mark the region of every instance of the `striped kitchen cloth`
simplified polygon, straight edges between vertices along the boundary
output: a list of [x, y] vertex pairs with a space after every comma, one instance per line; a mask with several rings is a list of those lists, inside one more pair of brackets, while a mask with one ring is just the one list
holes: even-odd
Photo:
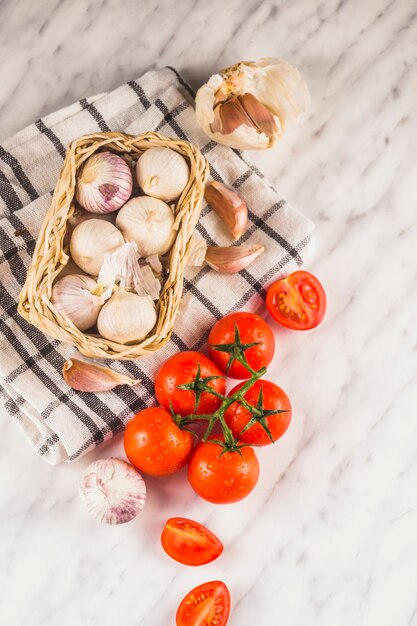
[[[111, 92], [81, 100], [36, 122], [4, 142], [0, 147], [0, 370], [1, 396], [7, 411], [20, 426], [37, 452], [51, 464], [74, 460], [121, 431], [133, 414], [154, 402], [153, 377], [160, 364], [175, 352], [189, 349], [198, 350], [204, 346], [208, 331], [216, 319], [233, 310], [256, 310], [261, 306], [268, 282], [301, 266], [313, 229], [313, 223], [288, 205], [267, 182], [259, 171], [238, 152], [208, 140], [197, 125], [192, 105], [193, 92], [172, 67], [149, 72]], [[135, 134], [151, 130], [196, 144], [209, 161], [211, 177], [233, 186], [245, 199], [249, 208], [249, 227], [238, 243], [263, 244], [266, 250], [250, 267], [235, 275], [220, 275], [207, 267], [187, 269], [183, 296], [172, 339], [163, 349], [145, 359], [107, 362], [116, 371], [130, 374], [143, 382], [133, 387], [120, 387], [102, 394], [81, 393], [69, 388], [62, 378], [63, 363], [75, 353], [74, 348], [49, 338], [21, 318], [17, 312], [18, 295], [24, 283], [37, 236], [62, 166], [67, 144], [78, 137], [98, 130], [105, 131], [114, 130]], [[231, 245], [230, 237], [216, 214], [204, 205], [197, 229], [210, 245]]]

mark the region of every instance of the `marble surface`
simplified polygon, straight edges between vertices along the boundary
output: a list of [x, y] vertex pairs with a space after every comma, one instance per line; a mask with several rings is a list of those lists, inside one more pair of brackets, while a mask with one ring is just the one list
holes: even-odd
[[[316, 252], [309, 268], [321, 278], [329, 294], [329, 311], [322, 326], [308, 335], [276, 330], [277, 357], [269, 376], [289, 392], [295, 409], [291, 428], [279, 444], [259, 452], [263, 472], [257, 489], [243, 503], [219, 508], [199, 500], [186, 485], [183, 473], [168, 479], [147, 479], [149, 498], [143, 517], [123, 527], [101, 527], [88, 518], [76, 493], [82, 469], [96, 457], [123, 454], [120, 438], [73, 465], [50, 467], [32, 453], [16, 427], [2, 411], [0, 449], [0, 622], [6, 626], [172, 626], [177, 605], [189, 588], [209, 579], [222, 579], [230, 586], [233, 608], [229, 626], [335, 626], [417, 626], [417, 331], [416, 268], [417, 226], [416, 157], [417, 118], [415, 114], [417, 35], [415, 0], [347, 0], [274, 2], [128, 1], [3, 0], [0, 4], [0, 140], [39, 117], [81, 97], [112, 88], [154, 66], [175, 65], [196, 88], [214, 70], [246, 57], [282, 56], [300, 67], [311, 88], [314, 105], [303, 124], [290, 130], [276, 150], [252, 156], [286, 198], [317, 222]], [[199, 569], [188, 569], [168, 560], [158, 544], [162, 523], [172, 515], [187, 516], [208, 524], [224, 541], [225, 553], [217, 562]]]

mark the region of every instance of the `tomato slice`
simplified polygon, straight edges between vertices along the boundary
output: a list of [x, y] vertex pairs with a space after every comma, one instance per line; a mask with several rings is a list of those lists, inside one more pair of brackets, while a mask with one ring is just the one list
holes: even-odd
[[219, 539], [209, 530], [199, 523], [189, 519], [179, 517], [175, 517], [168, 520], [162, 532], [161, 539], [163, 548], [168, 555], [175, 560], [183, 564], [191, 566], [197, 566], [206, 564], [218, 558], [223, 551], [223, 546]]
[[211, 581], [203, 584], [191, 590], [182, 601], [177, 611], [176, 618], [176, 622], [177, 626], [226, 626], [230, 612], [230, 594], [225, 584], [220, 581]]
[[279, 280], [272, 284], [267, 293], [266, 305], [271, 316], [282, 325], [295, 330], [307, 330], [316, 327], [323, 319], [326, 309], [326, 295], [322, 285], [316, 277], [307, 271], [296, 271], [284, 279]]

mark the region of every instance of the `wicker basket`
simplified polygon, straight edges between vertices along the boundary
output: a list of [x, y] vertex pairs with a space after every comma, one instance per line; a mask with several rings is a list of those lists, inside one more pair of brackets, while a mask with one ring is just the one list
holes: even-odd
[[[199, 217], [208, 170], [208, 164], [197, 148], [185, 141], [170, 139], [153, 132], [135, 136], [114, 132], [89, 134], [78, 139], [69, 146], [59, 180], [54, 191], [51, 205], [41, 228], [24, 287], [20, 295], [19, 312], [25, 319], [50, 336], [73, 345], [85, 356], [99, 358], [131, 359], [147, 355], [161, 348], [170, 339], [183, 288], [183, 274], [189, 249], [190, 240]], [[174, 227], [177, 231], [177, 236], [169, 255], [167, 280], [163, 286], [157, 309], [158, 316], [157, 323], [151, 334], [136, 344], [124, 345], [106, 340], [97, 334], [86, 334], [79, 331], [66, 316], [59, 314], [50, 301], [53, 281], [70, 259], [63, 244], [68, 221], [76, 209], [73, 202], [77, 172], [89, 156], [103, 148], [135, 158], [150, 147], [169, 147], [185, 157], [190, 167], [190, 177], [186, 187], [176, 204], [176, 219]]]

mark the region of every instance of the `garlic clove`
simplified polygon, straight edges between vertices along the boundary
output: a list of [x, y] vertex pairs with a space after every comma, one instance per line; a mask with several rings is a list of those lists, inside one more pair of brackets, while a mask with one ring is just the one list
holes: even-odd
[[96, 324], [98, 316], [104, 302], [97, 284], [90, 276], [76, 274], [62, 277], [52, 286], [51, 302], [59, 313], [69, 318], [71, 321], [79, 330], [84, 331], [90, 328]]
[[281, 136], [288, 121], [295, 120], [309, 108], [310, 98], [307, 86], [298, 70], [284, 60], [268, 58], [255, 62], [241, 62], [214, 75], [198, 91], [196, 97], [196, 116], [199, 124], [208, 136], [219, 143], [239, 149], [263, 149], [271, 147]]
[[211, 268], [218, 272], [230, 274], [237, 273], [252, 263], [264, 250], [264, 246], [258, 245], [252, 246], [238, 246], [224, 247], [210, 246], [207, 248], [206, 261]]
[[204, 196], [207, 202], [223, 220], [229, 228], [234, 239], [238, 239], [246, 230], [248, 221], [248, 212], [246, 203], [235, 191], [222, 183], [217, 181], [211, 181], [205, 186]]
[[107, 151], [96, 153], [89, 157], [82, 167], [78, 175], [76, 190], [76, 198], [80, 205], [88, 211], [95, 213], [108, 213], [118, 209], [131, 197], [133, 182], [132, 175], [129, 166], [122, 157]]
[[99, 522], [114, 525], [128, 522], [135, 518], [143, 509], [146, 501], [146, 485], [141, 475], [127, 462], [113, 458], [97, 460], [87, 467], [80, 481], [79, 494], [91, 516]]
[[133, 198], [122, 207], [119, 212], [116, 221], [116, 225], [127, 241], [132, 241], [136, 243], [140, 256], [145, 258], [154, 254], [164, 255], [170, 249], [176, 237], [176, 233], [173, 229], [175, 218], [172, 209], [162, 200], [151, 197], [143, 196]]
[[102, 309], [98, 318], [97, 325], [100, 335], [106, 339], [116, 342], [120, 344], [125, 344], [139, 341], [146, 337], [156, 324], [157, 318], [156, 310], [152, 300], [149, 296], [142, 296], [120, 289], [106, 302]]
[[85, 272], [93, 276], [98, 276], [99, 272], [104, 261], [104, 257], [106, 253], [111, 252], [123, 245], [124, 241], [122, 233], [112, 224], [106, 221], [98, 219], [91, 219], [81, 223], [75, 228], [70, 241], [70, 254], [75, 263]]
[[120, 374], [106, 367], [101, 366], [94, 363], [84, 361], [77, 359], [70, 359], [63, 365], [63, 376], [65, 381], [71, 388], [83, 392], [103, 392], [111, 390], [120, 385], [125, 385], [132, 386], [138, 384], [141, 380], [135, 380], [126, 375]]
[[183, 156], [170, 148], [162, 147], [148, 148], [140, 157], [137, 162], [136, 169], [137, 180], [139, 185], [146, 195], [168, 201], [173, 200], [179, 197], [188, 183], [190, 171], [187, 162]]

